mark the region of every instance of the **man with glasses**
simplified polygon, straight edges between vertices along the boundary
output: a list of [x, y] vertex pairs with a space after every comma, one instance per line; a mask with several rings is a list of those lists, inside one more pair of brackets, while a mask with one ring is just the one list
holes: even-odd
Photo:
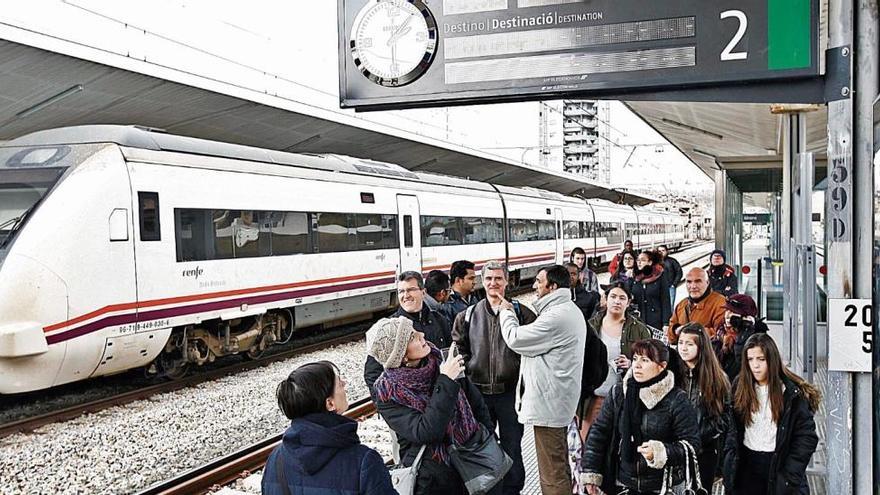
[[677, 344], [679, 328], [688, 322], [697, 322], [703, 325], [710, 337], [714, 335], [716, 328], [724, 321], [726, 297], [712, 290], [710, 286], [708, 273], [702, 268], [694, 267], [686, 274], [685, 281], [688, 297], [678, 303], [670, 320], [667, 332], [669, 343], [673, 345]]
[[[440, 349], [448, 348], [452, 341], [450, 326], [443, 316], [429, 308], [425, 302], [425, 286], [421, 273], [414, 271], [407, 271], [400, 274], [397, 285], [397, 295], [400, 307], [392, 317], [402, 316], [411, 320], [416, 331], [424, 333], [424, 338]], [[385, 369], [374, 357], [368, 356], [365, 364], [364, 377], [365, 382], [371, 394], [375, 391], [372, 386]], [[366, 338], [368, 349], [373, 338], [369, 331]]]

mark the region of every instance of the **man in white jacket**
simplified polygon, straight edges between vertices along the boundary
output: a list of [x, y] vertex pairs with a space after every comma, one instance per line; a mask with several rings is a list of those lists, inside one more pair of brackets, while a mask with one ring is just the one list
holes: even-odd
[[556, 265], [543, 269], [537, 274], [534, 286], [539, 297], [534, 305], [538, 316], [532, 324], [520, 326], [511, 303], [505, 300], [500, 307], [501, 334], [509, 348], [521, 356], [520, 372], [516, 394], [516, 409], [520, 423], [533, 425], [541, 488], [543, 495], [571, 495], [571, 475], [567, 459], [566, 428], [574, 417], [581, 390], [581, 381], [586, 333], [586, 323], [581, 312], [571, 299], [569, 274], [565, 266]]

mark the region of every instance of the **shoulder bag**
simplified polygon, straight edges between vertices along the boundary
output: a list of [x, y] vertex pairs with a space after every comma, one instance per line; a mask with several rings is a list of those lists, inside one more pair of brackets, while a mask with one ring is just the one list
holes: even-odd
[[464, 444], [459, 444], [453, 440], [448, 450], [451, 463], [461, 477], [470, 495], [484, 494], [501, 481], [512, 466], [513, 460], [503, 451], [494, 434], [481, 424], [479, 430]]
[[401, 495], [413, 495], [417, 477], [423, 454], [426, 447], [424, 444], [420, 449], [412, 465], [408, 467], [400, 465], [391, 468], [389, 472], [394, 489]]

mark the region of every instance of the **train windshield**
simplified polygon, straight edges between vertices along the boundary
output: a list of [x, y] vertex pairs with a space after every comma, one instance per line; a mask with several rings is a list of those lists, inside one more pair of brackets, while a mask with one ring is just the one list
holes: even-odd
[[60, 145], [52, 146], [12, 147], [0, 148], [0, 261], [1, 263], [15, 235], [25, 224], [29, 215], [38, 207], [42, 200], [71, 166], [80, 163], [103, 147], [103, 145]]

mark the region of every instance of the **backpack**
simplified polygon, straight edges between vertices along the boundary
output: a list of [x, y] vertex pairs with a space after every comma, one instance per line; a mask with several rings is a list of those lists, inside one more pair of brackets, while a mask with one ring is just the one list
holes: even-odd
[[577, 410], [578, 424], [578, 429], [580, 429], [586, 410], [587, 400], [593, 393], [605, 380], [608, 374], [609, 368], [607, 348], [598, 333], [587, 323], [587, 338], [585, 339], [584, 360], [582, 371], [582, 376], [581, 391]]

